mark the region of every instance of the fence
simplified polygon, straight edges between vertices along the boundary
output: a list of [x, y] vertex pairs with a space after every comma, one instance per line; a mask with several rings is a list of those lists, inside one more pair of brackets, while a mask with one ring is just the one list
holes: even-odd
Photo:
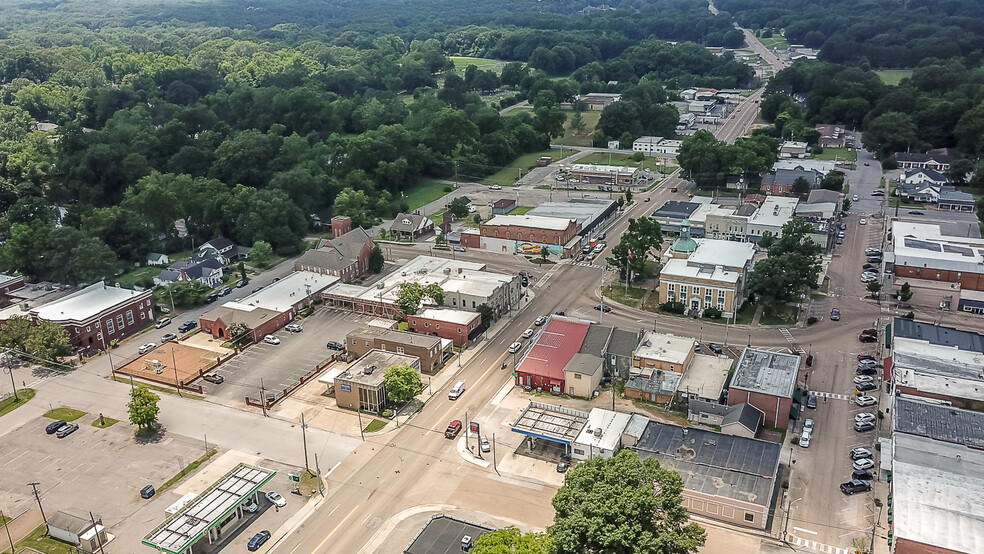
[[275, 392], [267, 393], [267, 398], [263, 399], [255, 399], [248, 396], [245, 397], [245, 402], [247, 406], [258, 407], [266, 409], [270, 408], [318, 375], [326, 368], [338, 360], [340, 356], [345, 352], [335, 354], [318, 364], [309, 372], [301, 377], [298, 382], [283, 389], [279, 395]]

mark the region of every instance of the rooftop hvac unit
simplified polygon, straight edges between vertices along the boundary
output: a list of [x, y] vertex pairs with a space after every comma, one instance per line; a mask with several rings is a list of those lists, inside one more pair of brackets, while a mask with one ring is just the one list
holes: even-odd
[[595, 437], [601, 437], [603, 432], [601, 428], [599, 427], [594, 429], [593, 433]]
[[385, 288], [385, 282], [381, 282], [376, 285], [377, 290], [378, 289], [381, 290]]
[[364, 367], [364, 374], [366, 375], [370, 375], [375, 371], [376, 367], [375, 365], [368, 365]]
[[443, 269], [443, 271], [445, 275], [450, 275], [451, 273], [451, 268], [447, 267]]

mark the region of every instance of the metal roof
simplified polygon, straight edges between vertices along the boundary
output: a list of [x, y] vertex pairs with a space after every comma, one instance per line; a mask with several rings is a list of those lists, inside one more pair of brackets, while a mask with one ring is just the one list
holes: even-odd
[[801, 360], [798, 355], [772, 352], [753, 348], [745, 348], [739, 361], [730, 387], [782, 397], [791, 398], [795, 384]]
[[912, 397], [900, 396], [895, 401], [893, 428], [896, 433], [903, 433], [920, 436], [940, 441], [964, 445], [984, 450], [984, 413], [961, 409]]
[[580, 348], [587, 333], [589, 326], [588, 322], [577, 321], [562, 317], [552, 316], [542, 331], [535, 339], [534, 343], [517, 368], [517, 372], [543, 376], [560, 381], [564, 379], [564, 368]]
[[954, 347], [960, 350], [979, 352], [984, 352], [984, 336], [975, 332], [962, 330], [944, 326], [940, 326], [896, 317], [893, 321], [892, 330], [894, 338], [906, 338], [926, 341], [934, 345]]
[[231, 512], [257, 491], [263, 485], [276, 475], [276, 471], [241, 463], [183, 508], [167, 519], [142, 540], [143, 544], [171, 554], [181, 554], [196, 543], [210, 528], [217, 525]]
[[530, 403], [511, 426], [513, 432], [570, 445], [578, 435], [588, 420], [590, 414], [575, 410], [534, 402]]

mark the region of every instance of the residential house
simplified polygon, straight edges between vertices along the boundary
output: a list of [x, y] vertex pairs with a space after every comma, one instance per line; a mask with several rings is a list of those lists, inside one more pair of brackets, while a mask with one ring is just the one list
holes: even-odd
[[793, 193], [793, 186], [796, 180], [800, 178], [804, 179], [808, 184], [811, 190], [820, 188], [821, 183], [825, 175], [813, 168], [805, 168], [801, 166], [793, 168], [781, 168], [762, 176], [762, 190], [774, 195], [783, 195]]
[[911, 184], [931, 184], [940, 187], [947, 184], [949, 180], [943, 173], [930, 169], [919, 168], [906, 171], [900, 178], [900, 183]]
[[764, 419], [764, 413], [758, 408], [748, 403], [743, 403], [735, 405], [725, 405], [697, 400], [692, 400], [688, 405], [688, 420], [694, 423], [720, 427], [720, 433], [754, 439], [759, 427]]
[[427, 234], [434, 232], [434, 224], [431, 219], [419, 213], [399, 213], [394, 219], [390, 227], [390, 232], [402, 238], [412, 240]]
[[170, 263], [169, 255], [165, 254], [152, 252], [147, 254], [146, 261], [146, 265], [151, 266], [159, 266], [171, 264]]
[[493, 204], [492, 214], [497, 215], [503, 215], [507, 214], [511, 211], [516, 208], [516, 202], [514, 199], [510, 199], [509, 198], [496, 200]]
[[924, 154], [920, 153], [898, 152], [895, 155], [899, 168], [904, 169], [932, 169], [940, 172], [944, 172], [948, 170], [952, 161], [958, 157], [954, 150], [946, 148], [931, 150]]
[[[363, 228], [359, 227], [353, 230], [345, 230], [343, 234], [336, 233], [332, 239], [320, 239], [316, 248], [305, 252], [294, 262], [294, 271], [309, 271], [338, 277], [347, 283], [359, 278], [368, 271], [368, 261], [375, 245], [368, 233]], [[332, 221], [335, 229], [335, 217]], [[339, 230], [345, 229], [344, 225]]]
[[930, 203], [938, 203], [940, 188], [935, 184], [927, 182], [921, 182], [919, 183], [899, 183], [895, 189], [895, 195], [905, 199], [911, 202]]

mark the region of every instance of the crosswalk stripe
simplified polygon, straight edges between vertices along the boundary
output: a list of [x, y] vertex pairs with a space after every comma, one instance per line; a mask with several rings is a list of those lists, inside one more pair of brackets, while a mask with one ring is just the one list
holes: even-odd
[[819, 397], [823, 397], [835, 399], [840, 400], [849, 400], [851, 396], [844, 394], [834, 393], [815, 391], [809, 391], [814, 394], [815, 394]]
[[849, 554], [850, 550], [825, 544], [812, 540], [802, 538], [795, 535], [790, 535], [790, 542], [798, 546], [802, 546], [808, 548], [831, 554]]

